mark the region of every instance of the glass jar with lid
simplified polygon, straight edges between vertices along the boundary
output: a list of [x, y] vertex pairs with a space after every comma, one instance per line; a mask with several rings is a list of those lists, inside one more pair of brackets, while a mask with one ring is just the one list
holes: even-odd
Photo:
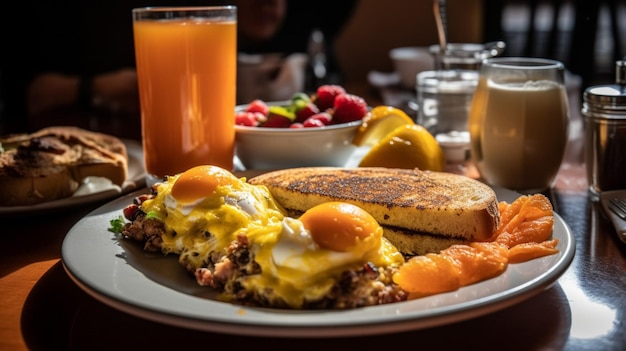
[[470, 70], [479, 71], [482, 60], [498, 56], [502, 54], [506, 47], [505, 43], [501, 41], [496, 41], [483, 44], [477, 43], [450, 43], [446, 45], [445, 50], [441, 50], [440, 45], [430, 45], [429, 50], [434, 59], [435, 64], [434, 66], [436, 70]]
[[597, 200], [601, 192], [611, 190], [626, 189], [626, 60], [621, 60], [616, 62], [615, 84], [592, 86], [586, 89], [583, 96], [583, 102], [582, 113], [585, 118], [585, 157], [587, 177], [589, 184], [589, 192], [592, 200]]

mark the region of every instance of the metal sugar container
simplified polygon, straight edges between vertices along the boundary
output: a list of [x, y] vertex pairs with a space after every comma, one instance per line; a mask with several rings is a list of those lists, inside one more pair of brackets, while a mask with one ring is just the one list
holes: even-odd
[[596, 200], [600, 192], [610, 190], [626, 189], [626, 61], [622, 60], [616, 62], [615, 84], [608, 85], [592, 86], [586, 89], [583, 96], [583, 102], [582, 113], [585, 117], [585, 159], [587, 167], [587, 178], [590, 185], [589, 189], [592, 199]]

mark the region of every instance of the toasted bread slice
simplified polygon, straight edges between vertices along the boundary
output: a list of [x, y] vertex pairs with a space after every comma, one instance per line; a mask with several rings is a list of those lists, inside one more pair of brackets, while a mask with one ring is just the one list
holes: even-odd
[[406, 255], [422, 254], [439, 251], [457, 243], [485, 240], [491, 237], [499, 223], [498, 202], [494, 190], [481, 182], [464, 176], [449, 173], [401, 169], [377, 168], [352, 168], [310, 167], [275, 171], [259, 175], [248, 180], [253, 184], [267, 186], [274, 197], [292, 216], [297, 216], [315, 205], [330, 201], [342, 201], [355, 204], [367, 211], [381, 224], [388, 240]]
[[128, 158], [126, 148], [122, 141], [113, 136], [72, 127], [48, 127], [31, 134], [23, 134], [8, 136], [0, 139], [3, 150], [0, 154], [0, 205], [29, 205], [57, 199], [72, 195], [87, 176], [94, 176], [107, 178], [120, 187], [127, 180]]

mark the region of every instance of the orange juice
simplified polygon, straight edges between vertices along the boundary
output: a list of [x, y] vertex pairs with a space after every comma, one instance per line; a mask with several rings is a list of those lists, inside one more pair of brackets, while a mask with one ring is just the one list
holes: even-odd
[[564, 86], [553, 81], [537, 81], [530, 83], [495, 83], [483, 77], [480, 81], [474, 96], [469, 119], [469, 128], [471, 140], [471, 156], [482, 176], [490, 184], [527, 192], [540, 191], [549, 187], [556, 176], [561, 164], [567, 140], [568, 108], [567, 96]]
[[182, 172], [196, 165], [207, 164], [216, 165], [229, 170], [233, 169], [234, 141], [234, 114], [236, 91], [236, 21], [234, 17], [229, 19], [191, 18], [160, 20], [135, 20], [133, 24], [142, 121], [142, 132], [145, 163], [147, 173], [158, 178]]

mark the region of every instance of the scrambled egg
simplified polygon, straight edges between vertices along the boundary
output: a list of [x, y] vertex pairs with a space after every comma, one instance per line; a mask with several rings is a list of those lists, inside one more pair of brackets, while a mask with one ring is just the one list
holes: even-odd
[[162, 247], [163, 253], [180, 254], [180, 261], [197, 269], [206, 267], [212, 252], [224, 252], [240, 233], [247, 236], [255, 256], [255, 260], [261, 268], [261, 273], [244, 277], [242, 285], [249, 291], [270, 291], [292, 307], [300, 307], [304, 300], [314, 300], [323, 296], [333, 285], [341, 272], [351, 268], [357, 268], [370, 261], [379, 267], [404, 263], [404, 258], [382, 235], [382, 229], [370, 215], [356, 206], [343, 203], [328, 203], [309, 210], [299, 219], [287, 217], [281, 207], [273, 198], [266, 187], [252, 185], [223, 169], [213, 166], [199, 166], [172, 177], [157, 186], [157, 197], [142, 203], [142, 210], [151, 216], [155, 216], [165, 224]]

